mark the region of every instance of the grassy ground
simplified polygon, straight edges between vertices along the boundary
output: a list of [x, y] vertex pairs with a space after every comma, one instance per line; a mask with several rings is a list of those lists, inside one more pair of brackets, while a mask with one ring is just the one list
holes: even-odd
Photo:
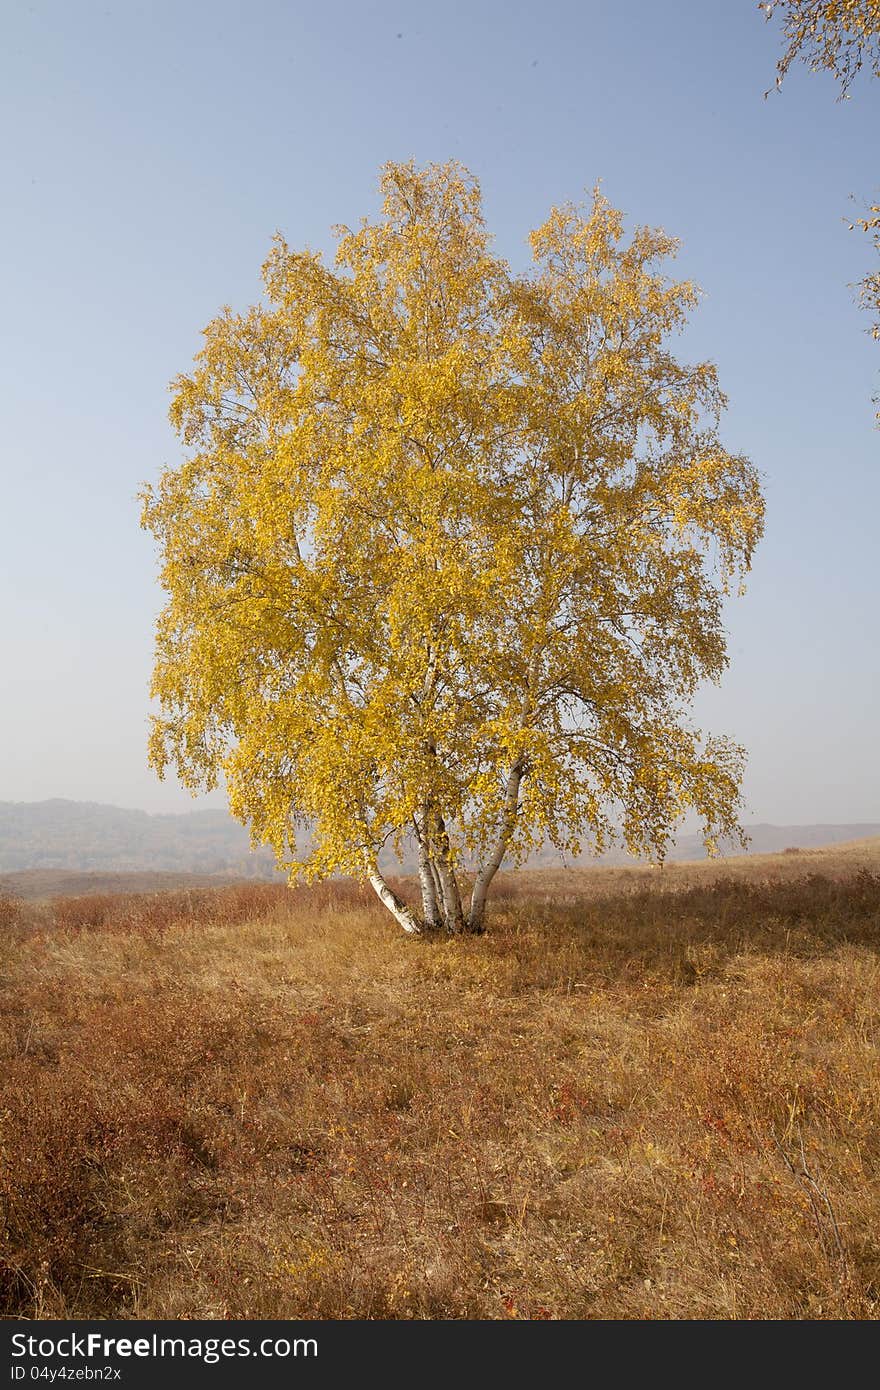
[[0, 1315], [32, 1317], [876, 1318], [880, 1312], [880, 970], [880, 842], [712, 866], [525, 873], [502, 880], [489, 935], [461, 942], [406, 940], [350, 885], [292, 893], [275, 885], [0, 905]]

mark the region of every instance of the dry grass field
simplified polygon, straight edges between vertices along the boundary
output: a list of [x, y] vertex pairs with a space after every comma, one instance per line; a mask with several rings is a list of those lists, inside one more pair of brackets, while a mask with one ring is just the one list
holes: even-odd
[[667, 868], [525, 872], [502, 880], [487, 936], [457, 941], [407, 940], [350, 884], [296, 892], [267, 885], [0, 904], [0, 1314], [13, 1317], [620, 1318], [876, 1318], [880, 1312], [880, 969], [880, 840], [835, 849]]

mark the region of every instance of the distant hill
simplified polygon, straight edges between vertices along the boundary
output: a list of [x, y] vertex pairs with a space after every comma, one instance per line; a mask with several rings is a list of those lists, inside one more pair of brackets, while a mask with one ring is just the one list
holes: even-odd
[[208, 875], [173, 871], [76, 871], [63, 869], [41, 868], [0, 873], [0, 899], [44, 900], [49, 898], [164, 893], [176, 890], [215, 888], [240, 881], [241, 876], [233, 873]]
[[223, 810], [200, 810], [182, 814], [156, 814], [95, 803], [56, 799], [39, 802], [0, 802], [0, 874], [26, 870], [68, 870], [76, 872], [165, 872], [267, 878], [274, 874], [272, 857], [267, 850], [252, 851], [247, 831]]
[[[880, 823], [822, 824], [778, 826], [767, 823], [761, 823], [747, 828], [750, 840], [745, 852], [751, 854], [779, 853], [791, 848], [807, 849], [823, 847], [880, 835]], [[677, 860], [703, 858], [705, 853], [699, 834], [680, 837], [670, 858]], [[723, 853], [743, 854], [743, 850], [734, 845], [721, 846]]]
[[[0, 802], [0, 875], [30, 871], [67, 871], [73, 874], [166, 874], [268, 879], [276, 874], [269, 850], [252, 850], [247, 831], [223, 810], [201, 810], [180, 814], [154, 814], [95, 803], [56, 799], [39, 802]], [[763, 824], [750, 827], [749, 854], [775, 853], [790, 848], [812, 848], [880, 835], [880, 822], [859, 824], [782, 826]], [[699, 835], [682, 835], [669, 858], [678, 861], [705, 857]], [[532, 866], [553, 866], [563, 862], [557, 852], [548, 847], [531, 858]], [[605, 856], [605, 863], [631, 862], [623, 850]], [[401, 867], [388, 859], [388, 867], [412, 871], [415, 866], [407, 857]], [[742, 853], [735, 845], [721, 847], [729, 853]], [[583, 855], [576, 862], [584, 865], [595, 861]]]
[[[719, 841], [719, 850], [722, 856], [760, 855], [780, 853], [788, 849], [813, 849], [880, 836], [880, 823], [818, 824], [778, 826], [766, 822], [747, 827], [749, 842], [744, 850], [737, 841]], [[680, 835], [667, 857], [670, 862], [694, 861], [707, 857], [701, 836], [694, 833]], [[561, 865], [563, 861], [558, 852], [548, 846], [530, 861], [536, 867]], [[632, 857], [621, 849], [614, 849], [602, 857], [602, 863], [621, 865], [632, 863]], [[585, 855], [570, 862], [580, 866], [598, 861]]]

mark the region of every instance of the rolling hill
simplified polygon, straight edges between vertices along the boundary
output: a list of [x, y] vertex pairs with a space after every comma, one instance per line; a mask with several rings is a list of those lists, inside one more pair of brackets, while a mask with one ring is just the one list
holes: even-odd
[[[192, 875], [203, 877], [271, 879], [276, 876], [270, 852], [251, 848], [247, 831], [222, 809], [204, 809], [182, 814], [155, 814], [96, 803], [54, 799], [40, 802], [0, 802], [0, 875], [28, 873], [53, 878], [66, 875], [141, 875], [166, 877], [157, 887], [170, 887], [169, 874], [177, 883]], [[880, 834], [879, 823], [787, 825], [760, 824], [750, 827], [749, 854], [774, 853], [790, 848], [816, 848]], [[699, 835], [683, 835], [668, 858], [678, 861], [703, 858], [705, 853]], [[550, 845], [533, 856], [529, 863], [535, 867], [556, 867], [563, 861]], [[632, 861], [623, 850], [606, 855], [604, 862], [624, 864]], [[389, 857], [386, 867], [410, 872], [416, 867], [406, 857], [401, 865]], [[596, 862], [585, 854], [575, 863], [588, 864]], [[736, 846], [721, 846], [729, 853], [742, 853]]]

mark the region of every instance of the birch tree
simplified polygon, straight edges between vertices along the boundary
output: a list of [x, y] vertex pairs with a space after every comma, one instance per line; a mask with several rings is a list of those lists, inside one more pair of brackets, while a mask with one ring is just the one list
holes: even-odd
[[[225, 783], [231, 808], [294, 880], [344, 873], [368, 882], [405, 931], [481, 931], [495, 874], [545, 841], [571, 853], [621, 837], [633, 852], [662, 857], [686, 812], [700, 816], [708, 843], [736, 831], [742, 750], [722, 738], [703, 738], [688, 720], [689, 704], [700, 681], [718, 678], [727, 664], [721, 603], [746, 572], [763, 524], [758, 476], [747, 459], [723, 448], [717, 428], [725, 402], [712, 364], [680, 362], [670, 343], [698, 301], [696, 288], [665, 273], [677, 243], [659, 230], [625, 231], [623, 217], [597, 192], [587, 204], [559, 207], [531, 236], [532, 267], [517, 274], [492, 250], [476, 180], [458, 165], [384, 167], [380, 216], [339, 233], [334, 263], [276, 240], [263, 270], [264, 298], [246, 313], [224, 310], [207, 328], [192, 371], [174, 381], [171, 417], [183, 443], [183, 458], [143, 494], [143, 523], [157, 539], [167, 603], [158, 621], [150, 760], [160, 775], [169, 767], [194, 791]], [[381, 872], [380, 853], [407, 844], [418, 849], [420, 909], [407, 905]]]

